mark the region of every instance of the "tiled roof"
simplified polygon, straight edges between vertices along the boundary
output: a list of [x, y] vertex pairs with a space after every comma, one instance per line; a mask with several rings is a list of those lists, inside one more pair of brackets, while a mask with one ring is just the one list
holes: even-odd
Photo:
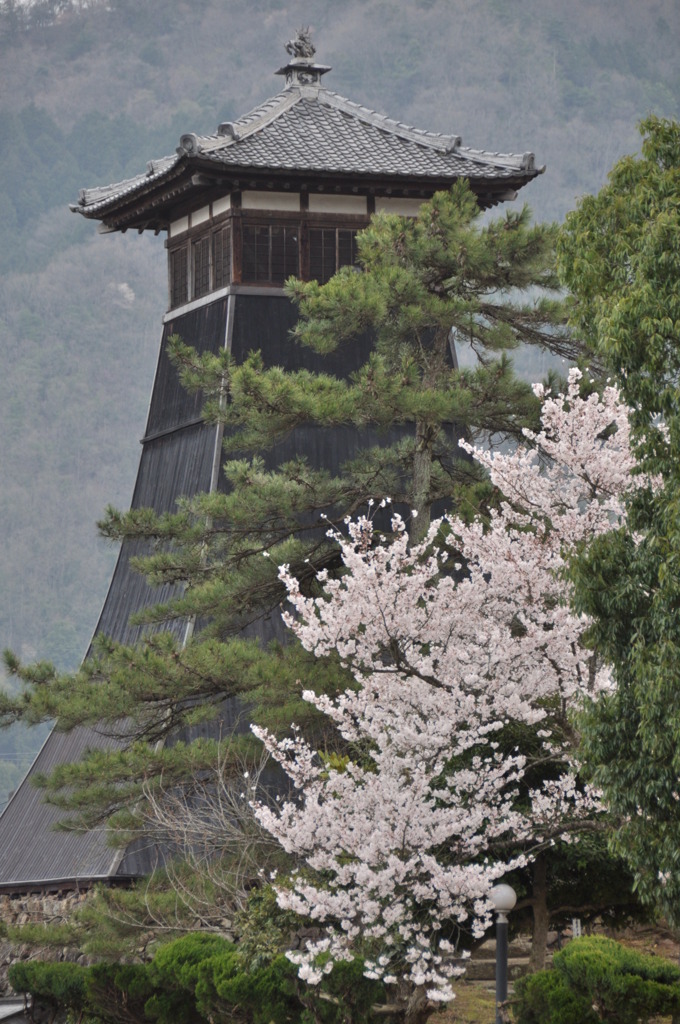
[[315, 97], [300, 96], [298, 102], [283, 109], [264, 126], [238, 121], [233, 126], [238, 138], [216, 146], [214, 137], [206, 140], [204, 156], [227, 164], [363, 174], [440, 177], [511, 177], [517, 173], [517, 163], [464, 149], [458, 139], [415, 130], [357, 106], [322, 88]]
[[459, 137], [423, 131], [398, 122], [359, 105], [321, 86], [294, 83], [235, 122], [221, 125], [216, 135], [183, 135], [175, 155], [148, 163], [146, 173], [112, 185], [82, 190], [77, 204], [71, 208], [89, 216], [96, 216], [121, 201], [169, 181], [194, 162], [211, 163], [227, 168], [249, 170], [270, 169], [278, 171], [417, 179], [451, 180], [464, 177], [473, 182], [511, 180], [517, 186], [529, 181], [543, 170], [535, 167], [533, 154], [500, 154], [464, 148]]

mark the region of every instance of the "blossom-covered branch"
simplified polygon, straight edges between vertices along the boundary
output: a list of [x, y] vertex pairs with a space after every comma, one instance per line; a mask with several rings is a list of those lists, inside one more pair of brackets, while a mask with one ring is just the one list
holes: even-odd
[[[542, 430], [513, 453], [492, 455], [464, 444], [506, 497], [488, 523], [443, 519], [433, 524], [422, 544], [410, 545], [402, 519], [393, 518], [394, 540], [382, 541], [368, 516], [347, 523], [347, 535], [337, 535], [345, 571], [338, 579], [321, 572], [322, 597], [306, 597], [285, 565], [280, 570], [292, 607], [285, 620], [305, 648], [321, 658], [335, 651], [354, 676], [356, 687], [331, 698], [308, 691], [303, 696], [333, 721], [342, 737], [367, 753], [336, 766], [321, 759], [297, 732], [283, 741], [260, 729], [256, 732], [290, 777], [299, 794], [276, 812], [263, 806], [255, 810], [263, 826], [306, 865], [306, 871], [278, 888], [279, 903], [325, 926], [323, 938], [294, 955], [302, 976], [314, 984], [337, 958], [351, 958], [357, 945], [376, 951], [367, 968], [372, 976], [426, 990], [429, 1000], [451, 999], [451, 978], [461, 969], [449, 941], [458, 923], [481, 932], [489, 923], [488, 892], [494, 880], [524, 861], [525, 850], [544, 841], [542, 830], [571, 841], [581, 823], [601, 813], [598, 795], [579, 784], [566, 715], [579, 696], [609, 685], [609, 677], [580, 642], [588, 621], [571, 613], [562, 571], [568, 550], [623, 520], [623, 494], [634, 480], [626, 412], [614, 388], [581, 399], [579, 371], [572, 370], [566, 395], [544, 395]], [[522, 786], [529, 765], [522, 751], [504, 749], [499, 739], [510, 722], [533, 728], [546, 770], [543, 783]], [[493, 849], [507, 849], [511, 839], [517, 853], [507, 860], [493, 857]]]

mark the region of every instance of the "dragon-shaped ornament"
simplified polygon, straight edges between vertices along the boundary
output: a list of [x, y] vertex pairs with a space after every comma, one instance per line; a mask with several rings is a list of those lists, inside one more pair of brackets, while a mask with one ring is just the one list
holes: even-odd
[[285, 48], [291, 57], [296, 58], [304, 58], [308, 59], [314, 56], [316, 49], [311, 39], [310, 26], [303, 27], [298, 28], [296, 37], [285, 44]]

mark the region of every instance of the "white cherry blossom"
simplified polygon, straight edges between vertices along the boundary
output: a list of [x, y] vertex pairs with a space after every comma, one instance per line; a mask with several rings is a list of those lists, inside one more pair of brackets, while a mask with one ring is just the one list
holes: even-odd
[[[345, 570], [337, 579], [320, 572], [321, 598], [305, 597], [287, 565], [279, 568], [291, 604], [284, 620], [306, 649], [321, 658], [335, 651], [354, 677], [355, 687], [332, 698], [307, 691], [302, 696], [332, 720], [345, 740], [371, 752], [338, 768], [324, 762], [297, 731], [285, 739], [254, 730], [290, 778], [297, 795], [275, 809], [257, 806], [258, 819], [308, 870], [276, 888], [280, 904], [323, 926], [325, 938], [289, 955], [310, 985], [320, 982], [326, 963], [351, 957], [358, 943], [378, 951], [366, 964], [367, 976], [424, 987], [432, 1001], [452, 998], [451, 980], [464, 969], [448, 939], [452, 921], [480, 933], [490, 924], [489, 890], [496, 879], [523, 861], [523, 853], [508, 861], [490, 853], [504, 842], [518, 846], [576, 838], [579, 824], [602, 811], [597, 794], [579, 784], [569, 740], [564, 740], [567, 712], [581, 696], [610, 684], [580, 640], [587, 621], [572, 614], [563, 571], [570, 549], [623, 521], [625, 490], [639, 483], [629, 445], [628, 415], [614, 387], [581, 399], [579, 371], [571, 370], [567, 394], [554, 397], [536, 388], [542, 403], [542, 430], [511, 454], [490, 454], [461, 443], [486, 469], [505, 499], [486, 524], [446, 517], [433, 523], [424, 542], [410, 547], [403, 521], [393, 517], [394, 539], [388, 544], [376, 535], [369, 517], [346, 522], [346, 534], [332, 533], [339, 545]], [[517, 796], [527, 764], [521, 752], [502, 753], [496, 738], [510, 721], [536, 727], [545, 760], [564, 769], [530, 792], [520, 811]]]

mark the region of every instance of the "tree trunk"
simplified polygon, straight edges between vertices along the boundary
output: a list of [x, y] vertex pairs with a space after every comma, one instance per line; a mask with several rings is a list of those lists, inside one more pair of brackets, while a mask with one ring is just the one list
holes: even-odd
[[409, 528], [409, 536], [412, 543], [417, 543], [425, 537], [430, 524], [430, 500], [432, 462], [431, 439], [431, 430], [421, 419], [416, 422], [415, 441], [415, 450], [413, 464], [413, 511], [417, 516], [411, 520]]
[[[411, 521], [409, 529], [409, 537], [412, 545], [423, 540], [429, 528], [431, 519], [431, 491], [433, 459], [433, 447], [441, 426], [436, 413], [431, 416], [426, 412], [415, 422], [415, 448], [412, 479], [413, 493], [413, 508], [417, 513], [416, 519]], [[445, 329], [433, 329], [431, 336], [429, 331], [425, 331], [425, 338], [418, 337], [422, 370], [421, 384], [424, 391], [437, 391], [447, 376], [451, 367], [449, 340], [450, 327]]]
[[425, 986], [417, 986], [411, 991], [406, 1002], [406, 1006], [403, 1020], [405, 1024], [425, 1024], [438, 1005], [428, 999]]
[[532, 943], [529, 964], [529, 972], [533, 973], [544, 969], [547, 947], [547, 940], [549, 924], [549, 917], [547, 901], [547, 863], [545, 854], [541, 853], [537, 856], [533, 866], [532, 893], [533, 926]]

